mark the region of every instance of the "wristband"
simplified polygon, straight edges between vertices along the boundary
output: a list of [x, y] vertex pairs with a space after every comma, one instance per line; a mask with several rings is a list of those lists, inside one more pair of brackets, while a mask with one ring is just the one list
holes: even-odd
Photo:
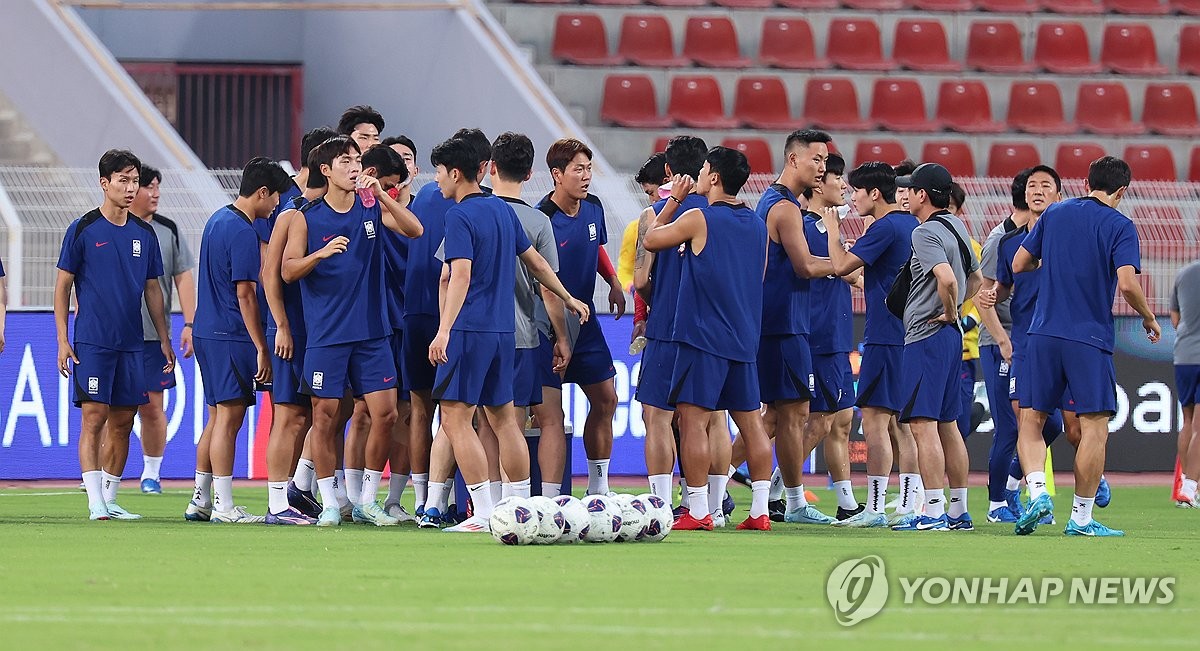
[[184, 328], [191, 328], [193, 327], [193, 323], [191, 322], [185, 322], [183, 325]]
[[682, 201], [674, 196], [672, 195], [668, 197], [670, 198], [668, 199], [675, 201], [675, 204], [676, 203], [681, 206], [682, 205]]

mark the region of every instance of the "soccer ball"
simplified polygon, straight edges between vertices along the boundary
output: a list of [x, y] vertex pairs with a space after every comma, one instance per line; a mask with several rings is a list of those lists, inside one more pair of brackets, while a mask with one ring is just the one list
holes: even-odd
[[621, 514], [622, 522], [617, 538], [617, 542], [633, 542], [641, 539], [650, 520], [650, 516], [645, 504], [635, 496], [630, 496], [618, 500], [622, 510]]
[[651, 494], [644, 494], [637, 497], [645, 506], [647, 510], [647, 522], [641, 541], [655, 542], [660, 541], [670, 533], [674, 520], [673, 514], [668, 504], [661, 497]]
[[590, 523], [585, 539], [588, 542], [612, 542], [616, 540], [622, 524], [621, 507], [617, 500], [601, 495], [592, 495], [584, 498], [582, 502], [589, 515]]
[[554, 544], [563, 535], [566, 522], [559, 505], [549, 498], [541, 496], [529, 497], [529, 502], [537, 512], [539, 525], [532, 544]]
[[500, 502], [494, 509], [490, 519], [490, 527], [493, 538], [504, 545], [526, 545], [532, 542], [538, 530], [539, 522], [536, 510], [527, 500], [520, 498], [508, 498]]
[[575, 543], [584, 540], [590, 527], [590, 518], [586, 509], [580, 501], [571, 495], [560, 495], [552, 500], [558, 505], [564, 520], [563, 533], [557, 542], [564, 543]]

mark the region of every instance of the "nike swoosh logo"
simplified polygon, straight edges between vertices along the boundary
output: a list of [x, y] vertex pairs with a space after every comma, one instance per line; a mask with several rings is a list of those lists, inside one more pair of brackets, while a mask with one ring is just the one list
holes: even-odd
[[568, 244], [569, 240], [568, 241], [564, 241], [559, 244], [560, 248], [564, 247]]
[[383, 378], [385, 383], [390, 382], [396, 377], [394, 376], [392, 376], [390, 377]]
[[170, 385], [170, 381], [160, 381], [160, 385], [164, 387], [166, 387], [169, 383]]
[[98, 248], [108, 244], [109, 242], [105, 241], [107, 242], [96, 242], [95, 245]]
[[329, 236], [325, 236], [322, 238], [323, 242], [327, 242], [337, 236], [335, 235], [327, 235]]

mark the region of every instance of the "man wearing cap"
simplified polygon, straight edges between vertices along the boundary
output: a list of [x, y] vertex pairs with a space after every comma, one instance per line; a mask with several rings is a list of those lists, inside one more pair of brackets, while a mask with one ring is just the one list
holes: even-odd
[[[951, 174], [942, 166], [928, 162], [917, 167], [911, 175], [897, 177], [897, 186], [909, 188], [910, 210], [920, 223], [912, 233], [912, 256], [909, 263], [912, 280], [904, 310], [904, 366], [907, 371], [905, 393], [908, 397], [899, 419], [909, 424], [915, 439], [926, 500], [925, 514], [892, 528], [905, 531], [970, 530], [974, 529], [967, 508], [968, 455], [957, 425], [961, 402], [957, 391], [963, 338], [957, 318], [964, 300], [974, 295], [982, 282], [978, 258], [968, 244], [969, 235], [963, 222], [947, 210], [952, 182]], [[944, 488], [948, 475], [950, 486], [950, 502], [947, 506]]]

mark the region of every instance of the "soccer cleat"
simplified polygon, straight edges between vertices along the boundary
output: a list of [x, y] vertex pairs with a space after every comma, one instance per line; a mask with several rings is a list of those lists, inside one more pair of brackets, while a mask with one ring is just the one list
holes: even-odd
[[1065, 535], [1072, 536], [1105, 537], [1120, 537], [1125, 535], [1124, 531], [1112, 529], [1094, 520], [1086, 525], [1082, 526], [1077, 525], [1073, 520], [1069, 520], [1064, 532]]
[[243, 506], [236, 506], [228, 511], [212, 511], [210, 522], [215, 523], [256, 524], [260, 524], [265, 522], [265, 517], [252, 515]]
[[726, 526], [727, 522], [725, 515], [722, 513], [713, 513], [709, 515], [712, 517], [713, 525], [713, 529], [723, 528]]
[[790, 523], [821, 525], [827, 525], [833, 523], [834, 519], [818, 510], [809, 504], [802, 508], [786, 512], [784, 521]]
[[293, 507], [289, 508], [277, 514], [268, 512], [265, 518], [265, 524], [272, 525], [311, 525], [316, 524], [317, 520], [302, 513]]
[[1006, 505], [990, 510], [987, 515], [987, 521], [990, 523], [1015, 523], [1017, 520], [1017, 515], [1012, 511], [1010, 507]]
[[1009, 509], [1015, 517], [1019, 517], [1024, 510], [1020, 501], [1020, 489], [1012, 490], [1006, 490], [1004, 492], [1004, 497]]
[[471, 516], [457, 525], [443, 529], [442, 532], [461, 533], [490, 533], [490, 525], [489, 521], [480, 517]]
[[948, 517], [944, 514], [936, 518], [925, 515], [921, 515], [903, 524], [892, 526], [893, 531], [950, 531]]
[[143, 494], [162, 494], [162, 489], [161, 484], [159, 480], [150, 478], [146, 478], [141, 481], [140, 487]]
[[356, 524], [371, 524], [371, 521], [362, 510], [361, 505], [353, 505], [351, 513], [351, 521]]
[[1018, 535], [1027, 535], [1031, 533], [1035, 530], [1041, 519], [1048, 515], [1053, 515], [1053, 504], [1048, 494], [1043, 494], [1037, 498], [1031, 500], [1026, 509], [1019, 517], [1014, 526], [1014, 532]]
[[111, 517], [118, 520], [136, 520], [141, 519], [141, 515], [132, 513], [119, 506], [115, 501], [106, 502], [106, 507]]
[[1095, 498], [1094, 503], [1096, 507], [1103, 508], [1107, 507], [1110, 503], [1111, 499], [1111, 490], [1109, 484], [1103, 474], [1100, 479]]
[[677, 520], [684, 514], [688, 512], [688, 508], [682, 505], [673, 508], [672, 511], [673, 519]]
[[865, 504], [859, 503], [855, 509], [845, 509], [839, 506], [837, 510], [836, 521], [843, 521], [862, 513], [865, 509]]
[[414, 515], [415, 519], [420, 520], [425, 514], [425, 508], [423, 504], [416, 508]]
[[101, 520], [106, 521], [110, 519], [111, 515], [104, 504], [89, 505], [89, 519], [93, 521], [97, 521]]
[[341, 518], [343, 521], [352, 520], [353, 517], [354, 505], [347, 503], [339, 507]]
[[748, 518], [736, 526], [736, 530], [771, 531], [771, 521], [767, 513], [756, 517], [746, 517]]
[[735, 510], [736, 506], [735, 502], [732, 497], [728, 492], [725, 492], [721, 505], [721, 509], [724, 516], [729, 516]]
[[361, 522], [367, 524], [373, 524], [378, 527], [387, 526], [395, 526], [399, 524], [399, 520], [387, 514], [381, 506], [376, 502], [373, 501], [368, 503], [356, 506], [354, 510], [357, 523], [361, 516]]
[[[781, 499], [779, 500], [772, 500], [768, 502], [768, 511], [769, 519], [776, 522], [784, 522], [786, 510], [786, 502]], [[676, 517], [678, 517], [679, 513], [676, 513]]]
[[329, 507], [323, 509], [319, 515], [316, 524], [319, 527], [335, 527], [340, 525], [342, 521], [341, 511], [339, 507]]
[[947, 524], [950, 531], [974, 531], [973, 521], [969, 513], [964, 513], [963, 515], [957, 518], [947, 515]]
[[888, 526], [888, 521], [886, 516], [882, 513], [874, 513], [864, 510], [863, 511], [845, 520], [833, 522], [834, 526], [853, 528], [884, 528]]
[[691, 515], [690, 511], [685, 510], [675, 521], [672, 527], [672, 531], [693, 531], [697, 530], [712, 531], [714, 528], [714, 523], [711, 514], [705, 516], [702, 520], [698, 520]]
[[197, 522], [206, 522], [210, 521], [212, 510], [212, 506], [201, 506], [192, 499], [186, 509], [184, 516], [185, 520]]
[[916, 519], [920, 517], [920, 514], [912, 512], [902, 514], [898, 513], [894, 514], [888, 523], [888, 527], [906, 527], [912, 524]]
[[418, 528], [428, 528], [437, 529], [441, 527], [442, 523], [442, 517], [439, 510], [435, 507], [429, 507], [421, 516], [418, 522]]
[[395, 503], [385, 505], [384, 510], [386, 514], [398, 520], [399, 523], [416, 522], [417, 518], [407, 512], [407, 511], [401, 504]]
[[1194, 497], [1189, 500], [1184, 499], [1176, 500], [1176, 507], [1183, 509], [1200, 509], [1200, 500]]
[[289, 482], [287, 488], [287, 498], [290, 507], [307, 516], [314, 519], [320, 515], [322, 508], [311, 491], [303, 490], [296, 486], [294, 482]]
[[1052, 525], [1056, 523], [1055, 516], [1051, 513], [1043, 517], [1039, 520], [1039, 525]]

